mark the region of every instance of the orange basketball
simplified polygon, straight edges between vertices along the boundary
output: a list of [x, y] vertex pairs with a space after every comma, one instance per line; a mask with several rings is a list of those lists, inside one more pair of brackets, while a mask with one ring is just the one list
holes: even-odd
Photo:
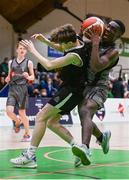
[[81, 26], [81, 30], [84, 36], [87, 36], [85, 37], [89, 38], [85, 33], [88, 29], [92, 28], [97, 32], [99, 36], [102, 36], [104, 29], [104, 23], [100, 18], [96, 17], [90, 17], [85, 20], [83, 22]]

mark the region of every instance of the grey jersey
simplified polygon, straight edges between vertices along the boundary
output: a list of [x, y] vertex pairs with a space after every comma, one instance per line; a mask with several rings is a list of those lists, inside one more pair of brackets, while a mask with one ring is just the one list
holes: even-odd
[[[101, 84], [108, 86], [107, 82], [108, 84], [109, 73], [112, 68], [116, 65], [119, 59], [117, 59], [116, 62], [100, 72], [96, 74], [92, 72], [92, 71], [89, 66], [88, 71], [88, 80], [87, 82], [94, 85], [100, 85], [98, 84], [103, 85]], [[113, 49], [115, 48], [112, 46], [111, 46], [107, 48], [100, 48], [100, 56], [102, 56], [107, 53], [108, 50]]]
[[24, 59], [21, 63], [18, 63], [16, 59], [13, 59], [11, 65], [11, 80], [9, 84], [10, 85], [9, 87], [9, 91], [6, 105], [9, 106], [15, 106], [13, 107], [17, 106], [21, 109], [25, 109], [27, 105], [28, 97], [28, 88], [27, 90], [28, 81], [24, 78], [22, 74], [23, 72], [27, 72], [29, 71], [28, 66], [28, 59]]
[[15, 84], [20, 85], [27, 84], [27, 80], [24, 78], [22, 74], [25, 72], [29, 72], [28, 66], [28, 62], [29, 60], [25, 58], [21, 63], [18, 63], [16, 59], [13, 59], [11, 65], [11, 79], [10, 84]]

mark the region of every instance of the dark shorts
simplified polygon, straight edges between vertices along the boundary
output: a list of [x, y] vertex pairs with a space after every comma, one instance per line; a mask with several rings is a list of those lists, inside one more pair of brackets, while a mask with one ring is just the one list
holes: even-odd
[[56, 107], [56, 108], [61, 110], [60, 114], [62, 115], [65, 114], [69, 114], [71, 110], [75, 108], [76, 106], [82, 102], [83, 98], [82, 91], [80, 90], [79, 92], [75, 92], [71, 87], [64, 85], [66, 86], [62, 86], [60, 89], [55, 95], [48, 103], [55, 107]]
[[85, 88], [84, 92], [83, 93], [84, 97], [86, 98], [84, 99], [90, 99], [96, 102], [98, 106], [98, 109], [102, 108], [104, 106], [104, 102], [106, 101], [108, 94], [108, 89], [106, 85], [103, 85], [99, 84], [101, 85], [91, 86], [87, 85]]
[[9, 90], [8, 96], [6, 104], [6, 106], [11, 106], [18, 107], [20, 109], [25, 109], [27, 107], [28, 101], [28, 90], [26, 85], [10, 85]]

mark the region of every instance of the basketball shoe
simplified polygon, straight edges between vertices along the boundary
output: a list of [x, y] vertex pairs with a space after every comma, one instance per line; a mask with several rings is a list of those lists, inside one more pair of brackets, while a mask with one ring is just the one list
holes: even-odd
[[[81, 164], [81, 159], [79, 157], [75, 156], [74, 167], [79, 167]], [[89, 149], [87, 149], [87, 153], [89, 153], [89, 157], [91, 157], [91, 150]]]
[[[75, 143], [72, 147], [72, 150], [73, 154], [79, 158], [80, 158], [82, 164], [84, 165], [88, 165], [92, 162], [90, 162], [89, 150], [85, 144], [80, 145], [76, 144]], [[77, 163], [77, 158], [76, 160], [76, 166], [78, 164], [78, 167], [80, 165], [79, 162]]]
[[30, 142], [31, 140], [31, 136], [27, 134], [24, 134], [24, 135], [21, 141], [24, 142]]
[[26, 152], [28, 151], [23, 151], [21, 155], [18, 157], [11, 159], [10, 161], [13, 165], [14, 167], [29, 168], [36, 168], [37, 166], [36, 158], [35, 154], [30, 155]]
[[100, 146], [101, 144], [102, 149], [104, 154], [107, 154], [109, 150], [109, 143], [111, 136], [111, 131], [107, 130], [109, 131], [105, 131], [103, 134], [102, 142], [99, 142], [97, 139], [97, 142]]
[[109, 150], [109, 143], [111, 136], [111, 131], [105, 131], [103, 134], [103, 136], [102, 143], [100, 144], [102, 148], [104, 154], [107, 154]]

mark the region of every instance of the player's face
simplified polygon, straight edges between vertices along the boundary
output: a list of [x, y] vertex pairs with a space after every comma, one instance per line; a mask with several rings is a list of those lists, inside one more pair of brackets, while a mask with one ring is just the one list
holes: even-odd
[[106, 42], [113, 42], [121, 36], [121, 31], [119, 26], [116, 22], [112, 21], [107, 25], [107, 27], [105, 29], [104, 33], [103, 34], [103, 41]]
[[20, 44], [19, 44], [16, 51], [19, 56], [25, 56], [27, 53], [27, 51], [25, 47]]

